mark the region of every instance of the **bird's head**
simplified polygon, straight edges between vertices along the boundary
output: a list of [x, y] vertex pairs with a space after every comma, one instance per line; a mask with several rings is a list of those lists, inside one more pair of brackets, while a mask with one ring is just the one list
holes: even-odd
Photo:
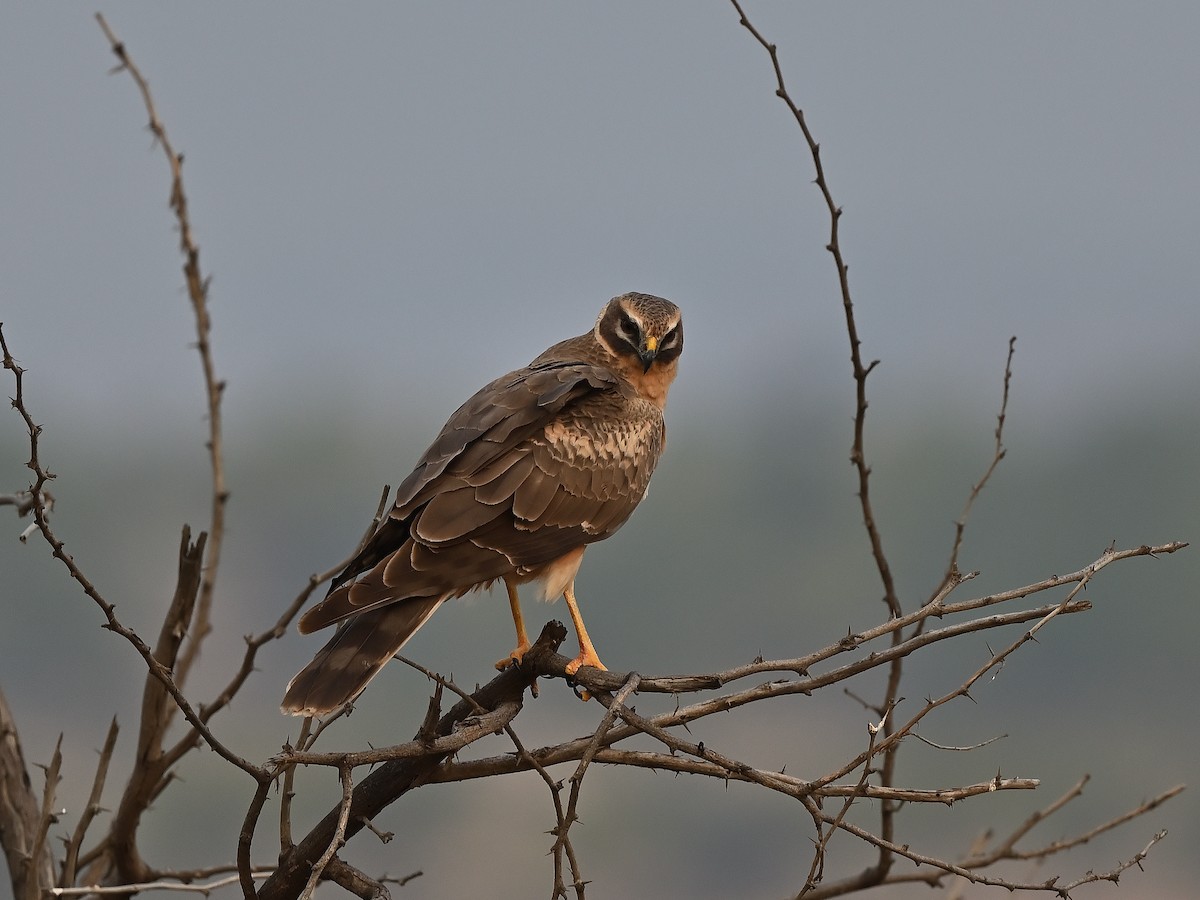
[[643, 374], [647, 374], [656, 363], [661, 367], [672, 367], [683, 350], [683, 328], [680, 309], [668, 300], [647, 294], [627, 293], [612, 299], [601, 312], [595, 327], [596, 339], [616, 358], [636, 358]]

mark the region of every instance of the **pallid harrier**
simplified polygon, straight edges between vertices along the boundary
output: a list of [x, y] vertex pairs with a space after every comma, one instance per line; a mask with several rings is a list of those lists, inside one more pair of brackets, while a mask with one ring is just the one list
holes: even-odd
[[586, 546], [616, 533], [642, 499], [665, 442], [663, 410], [683, 345], [681, 313], [673, 303], [654, 296], [630, 292], [609, 301], [591, 331], [552, 346], [529, 364], [488, 384], [456, 411], [397, 492], [394, 507], [357, 555], [333, 581], [326, 597], [300, 618], [299, 631], [307, 634], [339, 622], [339, 630], [287, 687], [281, 710], [295, 715], [323, 715], [354, 699], [446, 599], [504, 580], [517, 635], [517, 646], [497, 667], [519, 662], [530, 645], [522, 617], [516, 585], [538, 581], [543, 599], [566, 598], [581, 650], [567, 670], [572, 674], [584, 665], [604, 669], [588, 635], [574, 595], [573, 583]]

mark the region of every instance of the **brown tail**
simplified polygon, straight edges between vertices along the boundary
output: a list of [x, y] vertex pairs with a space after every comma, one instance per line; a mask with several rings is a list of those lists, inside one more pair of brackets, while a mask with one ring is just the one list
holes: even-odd
[[357, 697], [371, 680], [438, 608], [447, 595], [409, 599], [359, 614], [348, 620], [306, 666], [289, 682], [280, 709], [286, 714], [312, 716], [325, 715]]

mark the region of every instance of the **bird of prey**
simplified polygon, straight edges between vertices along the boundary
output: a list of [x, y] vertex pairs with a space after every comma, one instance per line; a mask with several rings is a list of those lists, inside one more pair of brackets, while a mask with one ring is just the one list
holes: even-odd
[[665, 442], [664, 408], [684, 342], [680, 309], [663, 298], [632, 292], [609, 300], [590, 331], [553, 345], [525, 367], [502, 376], [481, 389], [451, 416], [433, 443], [397, 490], [394, 506], [357, 555], [332, 582], [327, 596], [300, 618], [302, 634], [339, 624], [331, 639], [289, 683], [281, 707], [286, 714], [323, 715], [352, 700], [446, 600], [502, 580], [506, 586], [517, 637], [516, 647], [496, 667], [518, 664], [529, 647], [517, 590], [518, 584], [537, 583], [543, 600], [565, 597], [581, 648], [567, 670], [571, 675], [584, 665], [604, 669], [587, 633], [574, 593], [574, 580], [587, 545], [611, 536], [624, 524], [643, 497]]

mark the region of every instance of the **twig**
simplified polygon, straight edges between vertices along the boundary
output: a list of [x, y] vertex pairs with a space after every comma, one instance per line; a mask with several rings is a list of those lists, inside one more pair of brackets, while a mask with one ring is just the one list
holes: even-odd
[[325, 868], [345, 842], [353, 794], [352, 766], [343, 763], [339, 768], [339, 776], [342, 788], [342, 798], [336, 828], [327, 848], [313, 866], [309, 878], [301, 895], [301, 900], [310, 900]]
[[[171, 781], [175, 759], [163, 752], [163, 741], [177, 709], [163, 683], [149, 671], [145, 677], [133, 770], [123, 789], [107, 842], [117, 881], [125, 883], [149, 880], [150, 867], [141, 858], [137, 842], [137, 832], [143, 814]], [[156, 664], [164, 671], [173, 672], [194, 608], [201, 579], [206, 536], [202, 533], [196, 542], [192, 543], [190, 528], [184, 524], [181, 535], [176, 588], [152, 652]], [[188, 729], [194, 742], [199, 740], [198, 732]]]
[[149, 121], [148, 126], [167, 159], [171, 175], [170, 205], [176, 216], [179, 229], [180, 249], [184, 257], [183, 269], [188, 295], [194, 312], [197, 342], [206, 394], [209, 431], [207, 446], [210, 456], [212, 488], [211, 518], [207, 559], [191, 629], [189, 643], [176, 667], [175, 678], [179, 685], [185, 684], [205, 638], [211, 629], [211, 609], [225, 533], [225, 511], [229, 495], [224, 470], [221, 401], [226, 383], [218, 379], [215, 373], [210, 336], [211, 322], [207, 306], [209, 279], [202, 274], [199, 258], [199, 249], [193, 237], [182, 175], [183, 155], [175, 150], [159, 117], [146, 79], [129, 55], [123, 42], [117, 38], [102, 14], [96, 12], [96, 17], [119, 63], [113, 72], [127, 71], [139, 90]]
[[[602, 742], [620, 714], [624, 713], [627, 698], [636, 691], [640, 676], [635, 673], [630, 673], [621, 689], [610, 700], [605, 696], [601, 700], [607, 707], [606, 712], [569, 780], [571, 785], [566, 812], [557, 830], [556, 838], [552, 851], [557, 861], [569, 844], [568, 830], [578, 818], [578, 802], [585, 773], [600, 748]], [[585, 884], [578, 870], [576, 861], [572, 858], [573, 884], [578, 900], [583, 900]], [[561, 867], [556, 864], [556, 871]], [[556, 891], [559, 886], [556, 880]]]
[[[244, 760], [219, 741], [186, 699], [175, 682], [171, 671], [158, 662], [151, 649], [137, 633], [120, 622], [115, 613], [115, 606], [108, 602], [65, 549], [65, 545], [56, 535], [49, 525], [44, 504], [39, 499], [32, 510], [39, 529], [52, 551], [52, 555], [62, 563], [87, 596], [100, 608], [106, 619], [104, 628], [121, 636], [135, 648], [153, 676], [161, 682], [189, 723], [198, 730], [206, 743], [223, 758], [257, 779], [269, 778], [268, 772]], [[14, 362], [0, 327], [0, 349], [3, 353], [3, 367], [13, 372], [16, 387], [13, 405], [26, 424], [29, 435], [30, 459], [27, 465], [36, 475], [32, 493], [37, 497], [41, 495], [43, 485], [54, 477], [40, 462], [38, 441], [42, 428], [35, 424], [24, 402], [23, 391], [24, 370]]]
[[[42, 497], [44, 484], [54, 476], [40, 462], [39, 449], [40, 426], [36, 425], [24, 402], [23, 383], [24, 370], [12, 358], [0, 326], [0, 349], [3, 353], [3, 366], [13, 372], [15, 386], [14, 407], [25, 422], [29, 437], [30, 459], [27, 464], [36, 476], [30, 492], [35, 499], [32, 511], [39, 531], [51, 548], [53, 556], [60, 561], [89, 598], [100, 608], [107, 620], [102, 627], [119, 635], [132, 645], [142, 658], [151, 676], [161, 683], [189, 723], [201, 736], [206, 744], [223, 758], [255, 779], [262, 795], [259, 803], [264, 802], [272, 777], [269, 771], [252, 764], [235, 753], [218, 739], [187, 700], [174, 680], [172, 671], [159, 662], [153, 651], [137, 633], [120, 622], [116, 615], [114, 606], [107, 601], [66, 550], [64, 544], [51, 529]], [[239, 856], [244, 893], [253, 896], [253, 885], [249, 875], [249, 856], [243, 859]], [[94, 859], [96, 854], [88, 853], [87, 859]]]
[[[60, 777], [62, 758], [61, 750], [62, 734], [60, 733], [55, 746], [49, 766], [44, 767], [44, 786], [37, 829], [34, 834], [29, 859], [35, 862], [42, 859], [47, 850], [48, 833], [52, 824], [58, 821], [58, 814], [54, 809], [56, 792]], [[25, 883], [26, 900], [39, 900], [42, 891], [50, 887], [39, 883], [40, 867], [34, 867]]]
[[324, 871], [324, 878], [365, 900], [391, 900], [391, 895], [382, 880], [377, 880], [368, 876], [363, 872], [346, 863], [335, 855], [328, 863]]
[[[880, 732], [884, 730], [886, 718], [890, 715], [891, 710], [885, 710], [881, 721], [876, 725], [868, 725], [868, 745], [863, 756], [862, 773], [851, 794], [846, 797], [835, 817], [830, 822], [828, 828], [821, 834], [821, 825], [818, 817], [818, 838], [806, 880], [798, 896], [803, 897], [814, 889], [824, 876], [825, 860], [828, 843], [840, 827], [856, 798], [863, 795], [871, 772], [871, 761], [875, 754], [876, 739]], [[867, 878], [874, 877], [868, 874]]]
[[1066, 851], [1083, 844], [1104, 833], [1142, 816], [1160, 806], [1185, 790], [1186, 785], [1177, 785], [1125, 812], [1072, 838], [1055, 841], [1036, 850], [1016, 851], [1006, 843], [1005, 858], [1024, 859], [1039, 859]]
[[839, 226], [842, 210], [834, 201], [825, 174], [819, 145], [809, 128], [804, 114], [788, 93], [780, 64], [776, 45], [770, 43], [750, 21], [738, 0], [730, 0], [738, 14], [740, 23], [768, 53], [776, 81], [776, 95], [785, 103], [801, 130], [811, 155], [815, 173], [814, 182], [820, 191], [830, 218], [829, 240], [826, 246], [835, 263], [850, 345], [853, 373], [856, 386], [856, 407], [853, 445], [850, 457], [858, 475], [860, 505], [874, 560], [884, 588], [884, 601], [892, 616], [900, 616], [901, 610], [893, 579], [873, 512], [869, 494], [870, 467], [866, 463], [865, 448], [866, 384], [868, 376], [878, 364], [879, 360], [863, 365], [858, 334], [848, 280], [848, 267], [841, 252]]
[[[425, 783], [453, 750], [430, 751], [431, 740], [422, 739], [427, 754], [419, 757], [389, 760], [366, 776], [354, 790], [354, 800], [345, 833], [348, 839], [362, 829], [362, 822], [374, 819], [378, 812], [418, 785]], [[526, 664], [537, 665], [542, 656], [557, 649], [566, 638], [566, 628], [559, 623], [553, 622], [547, 625], [527, 653], [522, 667], [506, 669], [471, 695], [472, 701], [460, 701], [439, 719], [433, 731], [435, 744], [469, 726], [478, 706], [492, 711], [521, 702], [530, 674], [522, 670]], [[327, 813], [291, 851], [283, 856], [276, 871], [258, 892], [259, 900], [281, 900], [295, 896], [306, 881], [312, 866], [328, 846], [340, 815], [340, 806]], [[244, 830], [253, 828], [253, 817], [248, 813]], [[348, 758], [343, 764], [357, 764]]]
[[100, 752], [95, 775], [87, 803], [67, 846], [60, 883], [66, 887], [75, 883], [79, 855], [90, 824], [101, 810], [100, 803], [109, 765], [113, 755], [119, 730], [115, 715], [110, 723], [104, 744]]
[[564, 836], [560, 843], [558, 835], [566, 833], [567, 822], [561, 799], [562, 782], [554, 779], [549, 773], [526, 748], [518, 737], [510, 723], [504, 730], [516, 748], [518, 757], [529, 765], [542, 779], [549, 789], [555, 814], [555, 825], [551, 832], [557, 837], [553, 849], [560, 852], [552, 852], [553, 864], [553, 875], [552, 898], [567, 898], [563, 869], [563, 854], [567, 856], [572, 872], [573, 883], [580, 883], [582, 879], [572, 845], [569, 836]]
[[945, 745], [935, 742], [924, 737], [918, 732], [913, 729], [911, 736], [921, 742], [935, 749], [946, 751], [965, 752], [976, 750], [1008, 737], [1006, 734], [997, 735], [980, 742], [971, 745], [961, 746]]
[[[288, 767], [283, 773], [280, 803], [280, 853], [286, 853], [294, 847], [292, 832], [291, 814], [292, 802], [294, 795], [295, 767]], [[296, 745], [304, 748], [312, 722], [311, 717], [305, 717], [302, 722]]]
[[[995, 441], [992, 459], [982, 476], [972, 487], [964, 506], [963, 510], [955, 524], [955, 534], [949, 561], [943, 580], [943, 585], [955, 578], [958, 572], [959, 555], [965, 534], [966, 526], [975, 503], [1007, 452], [1003, 444], [1003, 433], [1007, 415], [1012, 375], [1012, 363], [1015, 352], [1015, 344], [1017, 339], [1014, 335], [1009, 340], [1003, 378], [1002, 400], [994, 434]], [[939, 591], [935, 591], [931, 603]]]
[[23, 898], [43, 887], [52, 886], [54, 879], [53, 861], [49, 846], [43, 841], [40, 853], [34, 855], [33, 846], [40, 827], [41, 809], [29, 776], [15, 719], [2, 691], [0, 691], [0, 846], [3, 850], [14, 898]]
[[[789, 797], [799, 799], [805, 796], [836, 797], [860, 796], [866, 799], [885, 799], [901, 803], [929, 803], [949, 806], [962, 800], [1004, 791], [1037, 789], [1042, 782], [1034, 778], [1004, 778], [955, 787], [927, 789], [865, 785], [832, 784], [816, 787], [812, 782], [777, 771], [760, 771], [739, 762], [731, 768], [678, 754], [608, 748], [598, 749], [592, 762], [709, 777], [728, 782], [756, 783]], [[450, 763], [443, 766], [432, 779], [430, 783], [449, 783], [526, 771], [539, 768], [548, 774], [547, 766], [576, 761], [582, 755], [578, 746], [559, 745], [527, 752], [529, 757], [499, 757]]]
[[[193, 893], [198, 893], [208, 896], [219, 889], [238, 883], [238, 875], [232, 875], [199, 884], [188, 883], [162, 879], [148, 882], [118, 885], [95, 885], [72, 887], [56, 887], [47, 892], [55, 897], [67, 897], [91, 895], [131, 895], [137, 893], [156, 890]], [[271, 869], [255, 870], [252, 874], [253, 879], [263, 879], [269, 876]]]

